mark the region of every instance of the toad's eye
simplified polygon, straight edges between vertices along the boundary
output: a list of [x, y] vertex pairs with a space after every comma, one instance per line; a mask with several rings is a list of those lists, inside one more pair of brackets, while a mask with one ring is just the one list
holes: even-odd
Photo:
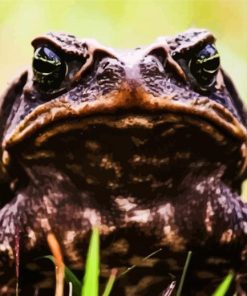
[[34, 76], [33, 80], [42, 90], [46, 91], [50, 91], [58, 88], [65, 76], [66, 72], [66, 64], [58, 54], [52, 50], [45, 46], [41, 46], [36, 49], [34, 53], [33, 62], [33, 70]]
[[206, 88], [211, 86], [215, 81], [215, 79], [217, 72], [219, 68], [220, 62], [219, 54], [217, 50], [214, 45], [210, 44], [208, 44], [202, 49], [198, 52], [190, 59], [189, 64], [190, 72], [201, 86], [202, 88], [206, 87]]

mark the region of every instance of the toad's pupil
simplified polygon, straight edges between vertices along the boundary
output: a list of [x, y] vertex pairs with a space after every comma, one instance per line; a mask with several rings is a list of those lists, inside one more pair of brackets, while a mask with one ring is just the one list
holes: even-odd
[[57, 54], [48, 48], [46, 47], [39, 47], [35, 52], [33, 62], [33, 66], [35, 70], [40, 72], [43, 73], [50, 73], [54, 71], [57, 68], [61, 67], [62, 63], [61, 60]]
[[40, 46], [42, 47], [37, 48], [34, 54], [33, 63], [34, 80], [42, 90], [49, 91], [58, 87], [65, 75], [65, 71], [66, 67], [65, 64], [59, 56], [52, 50], [45, 46]]
[[214, 56], [212, 59], [205, 60], [203, 63], [203, 68], [204, 70], [210, 72], [208, 71], [216, 72], [218, 69], [220, 63], [219, 58], [218, 58]]
[[220, 64], [220, 60], [218, 52], [214, 46], [215, 45], [209, 44], [208, 44], [193, 57], [190, 61], [190, 68], [191, 74], [195, 77], [199, 84], [205, 85], [209, 85], [210, 84], [214, 81], [216, 73], [218, 69]]

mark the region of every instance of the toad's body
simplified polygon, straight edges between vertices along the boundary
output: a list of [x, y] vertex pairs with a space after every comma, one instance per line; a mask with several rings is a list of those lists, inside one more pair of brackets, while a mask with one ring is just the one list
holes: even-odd
[[[206, 30], [191, 30], [177, 36], [160, 38], [149, 47], [119, 53], [90, 40], [81, 40], [67, 34], [50, 34], [33, 40], [35, 51], [32, 71], [27, 71], [10, 86], [3, 98], [1, 110], [2, 163], [1, 168], [2, 207], [0, 211], [1, 234], [0, 239], [2, 292], [11, 290], [17, 241], [20, 240], [21, 269], [34, 258], [49, 253], [46, 238], [48, 233], [53, 232], [60, 243], [65, 259], [69, 266], [82, 269], [89, 237], [92, 226], [98, 226], [101, 233], [101, 251], [102, 275], [107, 276], [111, 267], [117, 267], [121, 271], [134, 264], [139, 265], [117, 282], [116, 295], [159, 295], [171, 281], [170, 273], [179, 278], [188, 250], [194, 251], [184, 294], [195, 295], [200, 292], [209, 295], [230, 269], [241, 270], [245, 244], [247, 240], [247, 207], [239, 198], [240, 185], [246, 174], [246, 119], [242, 104], [231, 81], [219, 66], [219, 57], [214, 45], [214, 37]], [[35, 287], [47, 292], [43, 279], [26, 283], [25, 276], [21, 281], [23, 295], [33, 295]], [[160, 250], [148, 260], [142, 259], [156, 250]]]

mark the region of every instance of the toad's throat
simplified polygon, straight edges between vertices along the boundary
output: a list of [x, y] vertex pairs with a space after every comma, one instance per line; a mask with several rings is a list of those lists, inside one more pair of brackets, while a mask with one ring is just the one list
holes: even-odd
[[30, 138], [25, 142], [19, 143], [17, 149], [28, 166], [38, 165], [43, 162], [47, 166], [55, 166], [57, 170], [65, 172], [80, 186], [94, 187], [98, 186], [113, 190], [123, 188], [140, 187], [155, 188], [164, 187], [166, 182], [170, 183], [169, 178], [176, 175], [177, 180], [183, 175], [195, 169], [213, 170], [218, 166], [228, 163], [228, 172], [236, 175], [242, 165], [241, 161], [240, 140], [225, 134], [208, 122], [186, 116], [180, 116], [172, 114], [166, 114], [166, 116], [161, 115], [153, 116], [105, 116], [90, 118], [62, 123], [48, 127], [41, 133]]

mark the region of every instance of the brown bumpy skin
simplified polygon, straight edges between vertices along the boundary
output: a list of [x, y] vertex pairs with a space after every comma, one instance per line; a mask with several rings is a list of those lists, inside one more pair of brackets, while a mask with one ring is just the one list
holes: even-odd
[[[47, 244], [47, 236], [51, 231], [59, 241], [65, 263], [80, 274], [83, 270], [88, 243], [92, 227], [98, 226], [101, 236], [101, 282], [104, 283], [112, 268], [117, 268], [119, 274], [131, 266], [137, 266], [118, 279], [112, 295], [161, 295], [173, 280], [179, 281], [188, 251], [192, 250], [192, 257], [182, 295], [210, 295], [230, 270], [234, 270], [236, 278], [230, 290], [230, 296], [236, 290], [241, 296], [245, 288], [245, 261], [247, 237], [247, 207], [240, 197], [240, 186], [246, 175], [247, 151], [246, 112], [231, 80], [220, 67], [214, 74], [212, 84], [202, 87], [200, 78], [191, 72], [191, 60], [206, 46], [216, 41], [209, 31], [196, 29], [187, 31], [174, 37], [162, 37], [149, 46], [127, 51], [117, 51], [103, 46], [93, 40], [77, 38], [71, 35], [52, 33], [36, 38], [32, 43], [34, 50], [45, 47], [56, 53], [65, 66], [62, 79], [51, 88], [40, 83], [35, 70], [29, 69], [16, 79], [2, 97], [0, 119], [0, 131], [2, 160], [0, 166], [0, 295], [15, 295], [16, 273], [18, 269], [20, 295], [54, 295], [53, 267], [39, 257], [51, 253]], [[149, 259], [143, 259], [153, 253]]]

